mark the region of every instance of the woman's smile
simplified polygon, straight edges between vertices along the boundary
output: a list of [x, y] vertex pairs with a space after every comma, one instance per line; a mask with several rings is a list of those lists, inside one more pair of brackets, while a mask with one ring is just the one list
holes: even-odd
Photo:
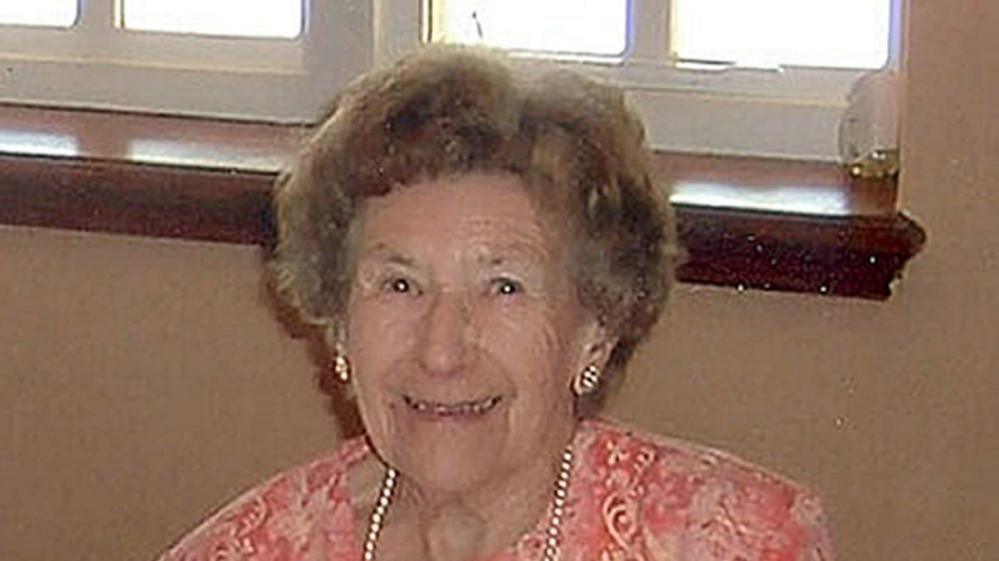
[[502, 396], [493, 396], [477, 399], [445, 402], [423, 399], [404, 395], [403, 399], [410, 410], [426, 418], [436, 420], [475, 420], [492, 411], [502, 400]]

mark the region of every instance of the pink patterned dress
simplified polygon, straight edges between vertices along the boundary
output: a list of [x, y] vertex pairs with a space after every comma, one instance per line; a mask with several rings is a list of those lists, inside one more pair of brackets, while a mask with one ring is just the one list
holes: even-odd
[[[648, 435], [605, 421], [583, 421], [574, 439], [575, 460], [563, 524], [561, 561], [832, 561], [833, 556], [817, 499], [802, 488], [730, 456], [681, 441]], [[166, 553], [159, 561], [359, 561], [361, 556], [346, 479], [348, 468], [371, 453], [364, 439], [354, 439], [329, 456], [282, 473], [250, 491], [213, 516]], [[535, 561], [541, 559], [547, 514], [515, 544], [483, 561]]]

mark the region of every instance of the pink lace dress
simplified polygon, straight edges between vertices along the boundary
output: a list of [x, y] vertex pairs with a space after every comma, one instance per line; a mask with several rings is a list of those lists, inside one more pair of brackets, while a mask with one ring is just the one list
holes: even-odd
[[[560, 557], [562, 561], [829, 561], [833, 558], [818, 501], [801, 487], [723, 453], [679, 441], [648, 435], [605, 421], [584, 421], [573, 442], [576, 452], [565, 516]], [[349, 467], [371, 453], [363, 438], [349, 441], [331, 455], [280, 474], [238, 498], [201, 525], [161, 557], [160, 561], [359, 561], [361, 556], [345, 475]], [[483, 561], [540, 561], [547, 514], [517, 543]]]

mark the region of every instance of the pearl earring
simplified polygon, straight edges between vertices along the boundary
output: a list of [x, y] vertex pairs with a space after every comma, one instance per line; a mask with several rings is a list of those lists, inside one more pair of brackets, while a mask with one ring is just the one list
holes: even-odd
[[591, 393], [597, 389], [600, 379], [600, 371], [597, 366], [593, 364], [588, 364], [580, 374], [575, 377], [572, 388], [574, 393], [580, 397]]
[[338, 352], [334, 358], [334, 371], [338, 379], [345, 384], [350, 382], [351, 374], [351, 369], [349, 361], [344, 354]]

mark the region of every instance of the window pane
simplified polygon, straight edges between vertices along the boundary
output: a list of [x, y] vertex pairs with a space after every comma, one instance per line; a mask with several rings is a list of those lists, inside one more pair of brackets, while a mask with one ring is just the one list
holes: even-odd
[[77, 0], [0, 0], [0, 24], [71, 27], [75, 22], [78, 15]]
[[482, 44], [508, 49], [560, 53], [609, 56], [622, 54], [628, 45], [628, 0], [594, 0], [583, 2], [575, 0], [431, 0], [430, 40], [436, 42]]
[[123, 27], [135, 30], [211, 35], [281, 38], [293, 38], [300, 35], [303, 25], [303, 0], [258, 0], [251, 2], [244, 0], [121, 0]]
[[744, 66], [769, 66], [786, 65], [853, 68], [878, 68], [885, 64], [888, 54], [891, 0], [678, 0], [674, 12], [675, 22], [674, 51], [681, 60], [729, 62]]
[[25, 154], [48, 156], [75, 156], [79, 154], [78, 146], [76, 138], [70, 135], [41, 132], [17, 131], [4, 130], [0, 136], [0, 153]]

